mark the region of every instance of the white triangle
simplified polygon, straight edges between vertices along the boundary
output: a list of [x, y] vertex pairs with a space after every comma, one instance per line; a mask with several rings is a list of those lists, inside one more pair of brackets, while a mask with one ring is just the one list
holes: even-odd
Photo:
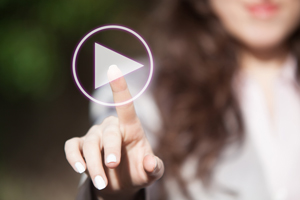
[[107, 73], [109, 66], [113, 65], [117, 65], [118, 67], [121, 71], [124, 77], [127, 74], [132, 72], [144, 66], [144, 65], [141, 64], [120, 54], [97, 43], [95, 43], [94, 56], [95, 54], [95, 89], [96, 89], [108, 83], [109, 83], [108, 76], [107, 78]]

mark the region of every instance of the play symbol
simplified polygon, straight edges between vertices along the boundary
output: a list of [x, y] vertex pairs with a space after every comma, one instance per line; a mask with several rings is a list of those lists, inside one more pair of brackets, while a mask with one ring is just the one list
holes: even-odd
[[[120, 54], [97, 43], [95, 43], [94, 56], [95, 54], [95, 89], [96, 89], [108, 83], [109, 83], [109, 81], [107, 75], [108, 68], [112, 65], [117, 65], [118, 67], [121, 71], [124, 76], [144, 66], [144, 65], [141, 64]], [[120, 77], [116, 77], [115, 79], [119, 78]]]

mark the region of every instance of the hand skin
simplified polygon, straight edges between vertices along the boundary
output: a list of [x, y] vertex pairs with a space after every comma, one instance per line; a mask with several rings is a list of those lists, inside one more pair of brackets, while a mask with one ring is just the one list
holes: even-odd
[[[122, 198], [123, 199], [132, 199], [136, 192], [152, 183], [160, 178], [164, 172], [164, 166], [162, 161], [154, 155], [151, 147], [146, 137], [140, 121], [136, 114], [133, 103], [130, 103], [125, 105], [116, 107], [118, 117], [108, 117], [99, 125], [92, 126], [85, 136], [69, 139], [65, 144], [65, 151], [66, 157], [70, 165], [78, 172], [75, 163], [80, 162], [83, 166], [82, 171], [86, 169], [96, 188], [96, 192], [97, 196], [105, 200]], [[126, 82], [123, 76], [110, 82], [115, 102], [122, 102], [131, 98]], [[116, 161], [107, 162], [107, 157], [112, 154], [115, 155]], [[105, 183], [99, 185], [99, 180], [97, 185], [95, 178], [100, 175]]]

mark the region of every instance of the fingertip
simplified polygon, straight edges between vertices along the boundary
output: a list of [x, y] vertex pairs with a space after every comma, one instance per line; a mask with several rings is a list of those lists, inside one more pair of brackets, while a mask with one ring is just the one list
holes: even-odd
[[123, 76], [121, 71], [118, 67], [117, 65], [111, 65], [108, 70], [107, 73], [108, 78], [111, 83], [112, 81], [117, 79]]
[[106, 162], [105, 160], [106, 165], [108, 168], [112, 168], [112, 169], [117, 167], [119, 165], [119, 161], [116, 156], [115, 154], [108, 154], [110, 155], [106, 156]]
[[65, 152], [66, 158], [72, 168], [78, 173], [82, 173], [86, 171], [86, 163], [85, 163], [81, 153], [82, 146], [81, 148], [82, 143], [82, 139], [80, 138], [73, 138], [68, 140], [67, 140], [65, 144]]
[[108, 70], [107, 72], [107, 76], [110, 83], [111, 88], [113, 92], [118, 92], [123, 91], [127, 89], [127, 84], [122, 72], [121, 71], [118, 67], [117, 65], [111, 65]]
[[86, 169], [84, 165], [80, 162], [76, 162], [74, 166], [75, 166], [76, 172], [80, 173], [80, 174], [84, 172], [85, 172]]
[[94, 186], [99, 190], [100, 190], [104, 189], [107, 185], [106, 181], [104, 180], [102, 176], [98, 175], [96, 177], [95, 175], [94, 182]]
[[106, 162], [109, 163], [116, 163], [117, 162], [117, 158], [116, 158], [115, 154], [109, 154], [106, 158]]

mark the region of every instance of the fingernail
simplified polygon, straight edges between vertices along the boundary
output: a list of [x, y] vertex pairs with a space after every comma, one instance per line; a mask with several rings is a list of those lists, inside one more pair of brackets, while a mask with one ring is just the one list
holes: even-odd
[[105, 188], [106, 186], [106, 185], [103, 179], [100, 175], [99, 175], [95, 177], [95, 187], [99, 190], [101, 190]]
[[109, 154], [106, 159], [106, 162], [109, 163], [116, 162], [117, 160], [115, 155], [113, 154]]
[[123, 77], [121, 70], [116, 66], [118, 65], [111, 65], [108, 70], [107, 73], [108, 78], [110, 82], [121, 77], [122, 75]]
[[78, 173], [83, 173], [85, 170], [84, 166], [79, 162], [76, 162], [75, 165], [75, 167]]

